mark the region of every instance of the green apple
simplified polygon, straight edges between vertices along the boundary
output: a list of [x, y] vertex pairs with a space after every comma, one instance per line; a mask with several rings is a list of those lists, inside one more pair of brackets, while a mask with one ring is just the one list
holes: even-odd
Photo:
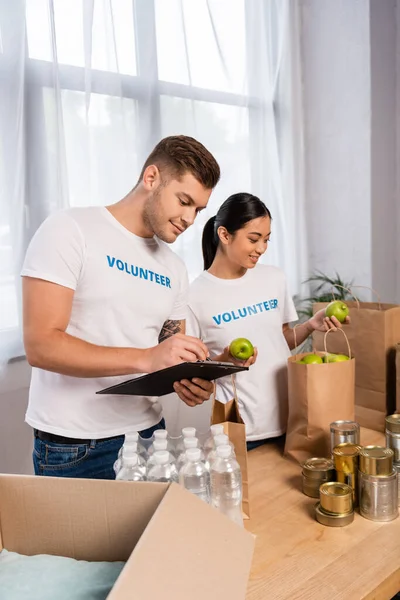
[[235, 358], [239, 360], [245, 361], [249, 359], [254, 353], [254, 348], [252, 344], [248, 339], [244, 338], [235, 338], [231, 343], [229, 347], [229, 351], [231, 355]]
[[330, 359], [333, 355], [334, 357], [334, 355], [330, 353], [323, 356], [323, 363], [327, 363], [331, 362]]
[[347, 361], [350, 359], [347, 355], [339, 354], [329, 354], [325, 356], [324, 357], [324, 362], [327, 363], [331, 363]]
[[323, 362], [322, 358], [318, 355], [312, 353], [303, 357], [300, 362], [302, 362], [304, 364], [322, 364]]
[[335, 317], [340, 323], [344, 323], [349, 313], [349, 308], [344, 302], [339, 300], [335, 300], [328, 305], [325, 310], [325, 315], [330, 318]]

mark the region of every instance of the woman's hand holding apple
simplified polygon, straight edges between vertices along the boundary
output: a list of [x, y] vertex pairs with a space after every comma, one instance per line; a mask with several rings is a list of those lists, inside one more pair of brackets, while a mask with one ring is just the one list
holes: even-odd
[[[331, 329], [336, 330], [342, 328], [342, 324], [335, 316], [327, 317], [325, 313], [325, 309], [320, 309], [308, 322], [310, 326], [313, 330], [318, 331], [325, 332]], [[350, 324], [350, 319], [347, 315], [343, 324]]]
[[255, 363], [257, 359], [258, 352], [256, 347], [254, 347], [254, 352], [252, 356], [246, 360], [240, 360], [232, 356], [229, 350], [230, 346], [227, 346], [221, 354], [212, 359], [219, 362], [227, 362], [232, 363], [238, 366], [242, 366], [249, 367]]

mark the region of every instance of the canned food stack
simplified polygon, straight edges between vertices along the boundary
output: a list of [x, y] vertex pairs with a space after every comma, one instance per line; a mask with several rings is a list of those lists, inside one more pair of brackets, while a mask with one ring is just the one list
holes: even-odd
[[386, 417], [386, 446], [392, 450], [394, 454], [393, 459], [393, 467], [397, 474], [398, 488], [398, 502], [400, 506], [400, 414], [394, 414]]
[[393, 467], [393, 460], [394, 454], [392, 449], [379, 446], [371, 446], [362, 447], [359, 456], [359, 498], [360, 514], [366, 518], [375, 521], [390, 521], [394, 519], [398, 516], [398, 479], [397, 472]]
[[380, 522], [394, 520], [398, 515], [398, 507], [400, 499], [400, 414], [388, 416], [386, 420], [386, 448], [382, 446], [360, 446], [360, 425], [353, 421], [335, 421], [330, 426], [332, 459], [320, 457], [308, 459], [303, 465], [302, 477], [304, 494], [320, 500], [315, 507], [316, 520], [325, 525], [339, 527], [350, 524], [354, 518], [354, 509], [358, 506], [361, 515], [367, 519]]
[[344, 420], [340, 420], [334, 422], [330, 424], [331, 444], [331, 451], [332, 455], [335, 447], [341, 444], [346, 443], [360, 445], [360, 427], [358, 423], [354, 421]]
[[328, 482], [321, 485], [319, 491], [320, 500], [315, 507], [316, 518], [321, 524], [336, 527], [341, 527], [350, 524], [354, 520], [353, 497], [353, 492], [351, 487], [346, 484], [338, 482]]
[[361, 446], [357, 444], [348, 442], [344, 442], [334, 447], [333, 452], [334, 467], [335, 467], [337, 481], [348, 485], [352, 489], [353, 499], [353, 505], [355, 508], [358, 504], [358, 479], [359, 457]]
[[303, 489], [303, 493], [312, 498], [319, 498], [319, 492], [321, 484], [335, 480], [335, 472], [332, 460], [324, 458], [315, 457], [307, 460], [304, 464], [302, 473]]

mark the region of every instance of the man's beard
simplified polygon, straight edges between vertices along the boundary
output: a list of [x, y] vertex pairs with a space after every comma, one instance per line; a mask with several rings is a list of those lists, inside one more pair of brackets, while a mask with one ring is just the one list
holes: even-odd
[[159, 217], [161, 210], [161, 204], [160, 199], [162, 186], [159, 186], [148, 200], [145, 208], [143, 214], [143, 220], [147, 228], [157, 237], [164, 242], [171, 243], [171, 239], [169, 237], [160, 226]]

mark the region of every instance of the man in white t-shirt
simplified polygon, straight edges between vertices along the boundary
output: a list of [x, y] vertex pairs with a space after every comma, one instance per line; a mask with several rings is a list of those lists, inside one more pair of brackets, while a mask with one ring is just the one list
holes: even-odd
[[[202, 144], [190, 137], [174, 136], [161, 141], [146, 160], [136, 186], [123, 200], [108, 207], [75, 208], [62, 211], [48, 218], [37, 231], [30, 244], [22, 271], [23, 282], [24, 337], [27, 358], [33, 369], [26, 420], [35, 432], [33, 459], [36, 474], [43, 475], [114, 479], [113, 465], [127, 431], [139, 431], [143, 437], [150, 437], [154, 429], [165, 427], [157, 398], [113, 395], [96, 395], [97, 391], [130, 378], [134, 374], [151, 372], [189, 360], [205, 359], [208, 355], [207, 347], [197, 338], [185, 335], [188, 280], [184, 263], [164, 242], [171, 243], [193, 223], [198, 212], [206, 207], [211, 192], [219, 180], [220, 172], [217, 162]], [[186, 404], [194, 406], [210, 398], [213, 383], [195, 380], [175, 382], [175, 391]]]

